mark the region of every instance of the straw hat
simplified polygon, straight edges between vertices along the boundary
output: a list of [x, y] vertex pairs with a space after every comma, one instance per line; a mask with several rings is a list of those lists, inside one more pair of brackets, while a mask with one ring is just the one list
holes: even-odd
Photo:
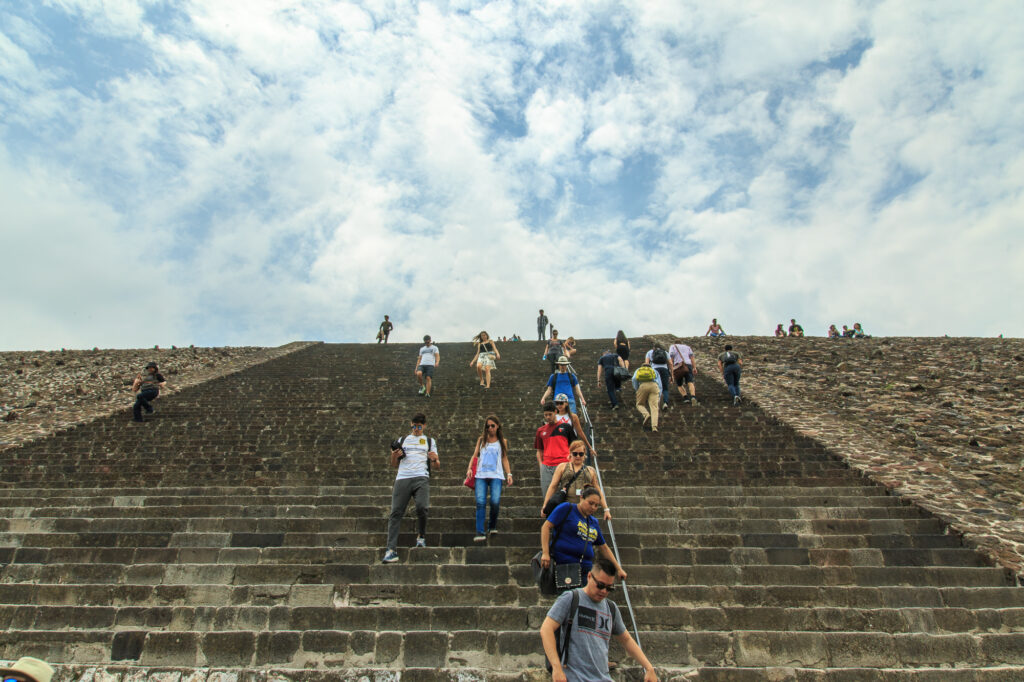
[[23, 676], [26, 676], [38, 682], [50, 682], [54, 672], [53, 668], [44, 661], [30, 657], [21, 657], [14, 665], [9, 668], [0, 668], [0, 675], [4, 675], [13, 672], [19, 673]]

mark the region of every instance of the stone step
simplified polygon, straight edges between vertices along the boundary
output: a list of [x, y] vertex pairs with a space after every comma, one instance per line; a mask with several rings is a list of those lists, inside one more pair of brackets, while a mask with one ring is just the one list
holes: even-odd
[[[326, 604], [345, 606], [529, 606], [550, 604], [551, 599], [541, 596], [534, 586], [499, 585], [310, 584], [257, 584], [237, 585], [215, 584], [0, 584], [0, 604], [126, 606], [199, 606], [258, 605], [322, 606]], [[1024, 590], [1015, 587], [815, 586], [769, 585], [689, 585], [655, 586], [629, 584], [628, 589], [633, 604], [639, 606], [700, 608], [715, 607], [842, 608], [875, 609], [938, 608], [966, 610], [1024, 609]]]
[[[235, 667], [326, 665], [329, 659], [335, 669], [375, 665], [397, 670], [409, 667], [441, 668], [451, 665], [473, 665], [498, 670], [539, 667], [543, 662], [537, 631], [464, 630], [453, 632], [431, 630], [399, 631], [337, 630], [249, 631], [207, 631], [203, 632], [136, 630], [33, 630], [8, 632], [0, 646], [0, 655], [10, 659], [20, 655], [44, 655], [49, 662], [82, 664], [137, 660], [140, 665]], [[795, 632], [766, 630], [746, 631], [642, 632], [642, 645], [647, 656], [665, 666], [707, 665], [748, 667], [785, 665], [821, 669], [833, 667], [954, 666], [968, 660], [984, 666], [1024, 665], [1024, 633], [893, 634], [877, 632]], [[616, 641], [609, 652], [612, 660], [626, 660]]]
[[[225, 584], [358, 583], [403, 583], [448, 585], [469, 584], [501, 585], [510, 583], [524, 586], [533, 584], [529, 565], [469, 564], [438, 564], [407, 561], [394, 564], [199, 564], [120, 564], [98, 563], [76, 564], [9, 564], [0, 568], [0, 582], [11, 583], [49, 582], [54, 583], [114, 583], [118, 584], [205, 583]], [[711, 565], [637, 565], [628, 567], [630, 581], [642, 585], [851, 585], [874, 586], [892, 585], [997, 587], [1013, 585], [1012, 576], [1005, 570], [991, 567], [875, 566]]]
[[[218, 630], [298, 630], [386, 630], [390, 631], [539, 630], [550, 605], [516, 606], [412, 606], [341, 606], [328, 604], [305, 606], [280, 605], [266, 606], [237, 605], [223, 606], [78, 606], [0, 605], [0, 628], [7, 630], [120, 630], [153, 629], [163, 631], [204, 632]], [[636, 606], [636, 616], [643, 632], [702, 632], [764, 630], [769, 627], [780, 632], [877, 632], [893, 634], [927, 633], [932, 634], [1010, 632], [1024, 632], [1024, 608], [979, 609], [933, 608], [870, 609], [825, 607], [808, 608], [712, 606], [699, 607], [661, 606]]]
[[[635, 549], [620, 546], [620, 560], [626, 565], [658, 565], [683, 566], [731, 564], [736, 566], [757, 565], [864, 566], [962, 566], [989, 567], [989, 561], [977, 552], [962, 548], [932, 549], [909, 549], [753, 548], [655, 548]], [[232, 548], [107, 548], [85, 547], [40, 548], [34, 547], [0, 548], [0, 562], [14, 564], [82, 564], [91, 562], [109, 564], [200, 564], [211, 563], [244, 565], [286, 563], [300, 564], [375, 563], [381, 557], [379, 548], [279, 546], [275, 547], [259, 546], [245, 547], [236, 542]], [[527, 564], [537, 547], [485, 547], [482, 542], [459, 548], [427, 548], [410, 551], [407, 560], [415, 563], [458, 564]], [[250, 542], [270, 542], [265, 539], [254, 539]]]

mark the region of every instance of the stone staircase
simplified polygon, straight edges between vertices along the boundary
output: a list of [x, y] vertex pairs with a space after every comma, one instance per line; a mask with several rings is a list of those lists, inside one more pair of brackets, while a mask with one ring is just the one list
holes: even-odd
[[[532, 585], [527, 562], [538, 547], [540, 491], [532, 444], [547, 369], [537, 343], [501, 344], [502, 358], [489, 391], [477, 385], [469, 344], [444, 344], [432, 399], [416, 395], [413, 345], [318, 345], [158, 401], [158, 413], [144, 425], [130, 423], [127, 415], [98, 420], [0, 454], [0, 659], [32, 655], [60, 665], [60, 679], [227, 679], [506, 680], [545, 679], [538, 630], [549, 604]], [[735, 409], [713, 377], [698, 376], [699, 408], [674, 403], [657, 434], [641, 431], [626, 388], [624, 408], [613, 412], [593, 377], [601, 343], [583, 340], [576, 360], [598, 433], [598, 451], [643, 646], [665, 680], [1024, 680], [1024, 595], [1007, 571], [994, 567], [930, 517], [848, 470], [835, 456], [748, 404]], [[406, 432], [410, 415], [421, 410], [428, 414], [428, 434], [437, 437], [443, 468], [432, 480], [432, 512], [426, 549], [412, 549], [415, 518], [410, 506], [400, 539], [400, 564], [381, 565], [391, 484], [387, 443]], [[490, 411], [502, 417], [517, 483], [504, 491], [499, 533], [483, 545], [472, 543], [474, 502], [461, 483], [474, 441]], [[623, 662], [617, 679], [638, 679], [638, 669], [613, 646], [612, 657]]]

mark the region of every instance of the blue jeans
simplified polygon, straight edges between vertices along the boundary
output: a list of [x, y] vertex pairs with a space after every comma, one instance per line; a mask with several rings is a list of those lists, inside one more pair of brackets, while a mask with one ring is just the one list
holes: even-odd
[[739, 385], [741, 373], [741, 367], [737, 362], [724, 367], [723, 372], [723, 377], [732, 397], [740, 397], [740, 387]]
[[655, 368], [661, 378], [662, 386], [662, 391], [661, 396], [663, 404], [668, 404], [669, 400], [669, 393], [672, 383], [671, 375], [667, 367], [660, 368]]
[[495, 478], [476, 478], [475, 483], [476, 515], [476, 534], [481, 535], [485, 534], [484, 524], [487, 501], [489, 495], [491, 508], [488, 530], [496, 530], [503, 480]]
[[144, 388], [137, 394], [135, 403], [133, 406], [133, 415], [135, 420], [142, 420], [142, 409], [144, 408], [148, 414], [153, 411], [150, 401], [154, 400], [158, 395], [158, 390], [154, 388]]

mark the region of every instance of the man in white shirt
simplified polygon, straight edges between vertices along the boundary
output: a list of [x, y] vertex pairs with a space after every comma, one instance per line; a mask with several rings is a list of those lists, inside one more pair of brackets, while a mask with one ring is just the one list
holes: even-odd
[[688, 401], [694, 406], [698, 405], [695, 390], [694, 377], [698, 371], [695, 364], [693, 350], [678, 337], [669, 349], [669, 357], [673, 367], [673, 379], [676, 384], [684, 402]]
[[418, 532], [415, 547], [426, 547], [426, 525], [429, 512], [429, 487], [430, 467], [437, 470], [440, 466], [435, 440], [424, 434], [426, 416], [422, 413], [412, 416], [410, 434], [392, 443], [391, 465], [398, 468], [392, 494], [392, 503], [388, 526], [387, 548], [382, 563], [393, 563], [398, 561], [397, 546], [400, 523], [410, 499], [414, 499], [418, 521]]
[[423, 338], [424, 344], [418, 352], [415, 374], [420, 387], [418, 393], [427, 397], [431, 397], [432, 381], [432, 377], [435, 369], [439, 364], [439, 349], [433, 344], [430, 336], [426, 334]]

